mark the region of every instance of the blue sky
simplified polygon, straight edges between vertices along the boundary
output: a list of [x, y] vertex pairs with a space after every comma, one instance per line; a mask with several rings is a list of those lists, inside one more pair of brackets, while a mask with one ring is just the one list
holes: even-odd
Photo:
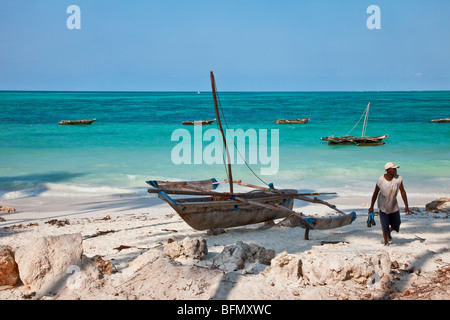
[[[450, 90], [450, 1], [446, 0], [341, 0], [294, 1], [288, 0], [137, 0], [133, 1], [97, 0], [0, 0], [0, 90], [64, 90], [185, 91], [210, 90], [209, 71], [214, 70], [219, 91], [309, 91]], [[81, 30], [69, 30], [65, 24], [70, 15], [65, 11], [72, 4], [79, 6], [81, 11]], [[370, 4], [379, 6], [381, 14], [381, 29], [368, 30], [366, 22], [371, 15], [365, 11]]]

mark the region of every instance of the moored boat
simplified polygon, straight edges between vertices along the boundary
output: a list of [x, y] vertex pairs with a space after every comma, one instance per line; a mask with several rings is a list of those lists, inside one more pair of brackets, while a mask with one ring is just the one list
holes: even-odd
[[311, 118], [309, 116], [308, 118], [304, 118], [290, 119], [283, 119], [275, 120], [275, 123], [278, 124], [304, 124], [308, 122]]
[[450, 118], [445, 118], [441, 119], [435, 119], [430, 121], [430, 122], [437, 123], [446, 123], [450, 122]]
[[382, 140], [386, 139], [389, 135], [382, 135], [384, 136], [368, 137], [343, 136], [337, 137], [332, 136], [328, 137], [324, 137], [320, 139], [323, 141], [328, 141], [328, 144], [333, 145], [346, 145], [369, 146], [373, 146], [382, 145], [386, 143]]
[[59, 124], [62, 125], [88, 125], [95, 121], [97, 119], [93, 118], [95, 119], [91, 119], [75, 120], [63, 120], [59, 121]]
[[216, 120], [214, 119], [212, 120], [206, 120], [190, 121], [185, 121], [181, 123], [184, 125], [208, 125], [214, 122]]
[[[367, 128], [368, 116], [369, 112], [370, 102], [366, 108], [361, 117], [355, 125], [346, 135], [342, 136], [334, 136], [322, 137], [320, 141], [328, 141], [328, 145], [346, 145], [367, 146], [377, 146], [385, 144], [384, 140], [389, 136], [387, 134], [380, 136], [364, 136]], [[364, 122], [362, 130], [362, 133], [360, 137], [347, 135], [356, 127], [364, 116]]]

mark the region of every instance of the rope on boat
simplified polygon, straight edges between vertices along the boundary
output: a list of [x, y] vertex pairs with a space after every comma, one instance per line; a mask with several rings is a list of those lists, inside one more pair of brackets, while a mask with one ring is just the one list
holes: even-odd
[[[231, 134], [222, 108], [219, 95], [216, 88], [216, 93], [218, 104], [218, 106], [222, 115], [222, 120], [223, 118], [227, 131], [228, 135], [229, 133], [232, 138], [233, 144], [236, 150], [243, 161], [247, 167], [253, 174], [256, 178], [260, 180], [263, 184], [267, 185], [269, 188], [273, 187], [262, 179], [262, 178], [257, 175], [249, 165], [238, 149], [234, 138]], [[227, 176], [229, 177], [228, 171], [226, 167], [224, 155], [224, 151], [221, 143], [222, 149], [222, 153], [224, 161], [225, 167], [226, 173], [227, 171]], [[218, 127], [217, 123], [216, 124]]]

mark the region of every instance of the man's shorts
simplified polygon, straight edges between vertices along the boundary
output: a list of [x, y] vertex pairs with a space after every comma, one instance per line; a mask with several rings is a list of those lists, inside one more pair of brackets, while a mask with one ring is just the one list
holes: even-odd
[[389, 232], [390, 227], [397, 232], [399, 232], [400, 224], [401, 224], [400, 215], [400, 211], [397, 211], [393, 213], [387, 214], [381, 211], [379, 211], [379, 213], [380, 221], [383, 233], [384, 233], [388, 234]]

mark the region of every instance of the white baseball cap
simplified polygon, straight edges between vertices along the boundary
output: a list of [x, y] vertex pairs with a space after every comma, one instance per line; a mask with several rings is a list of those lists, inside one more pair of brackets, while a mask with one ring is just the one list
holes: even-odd
[[400, 167], [396, 165], [392, 162], [387, 162], [384, 167], [385, 169], [386, 170], [387, 170], [391, 168], [398, 168]]

